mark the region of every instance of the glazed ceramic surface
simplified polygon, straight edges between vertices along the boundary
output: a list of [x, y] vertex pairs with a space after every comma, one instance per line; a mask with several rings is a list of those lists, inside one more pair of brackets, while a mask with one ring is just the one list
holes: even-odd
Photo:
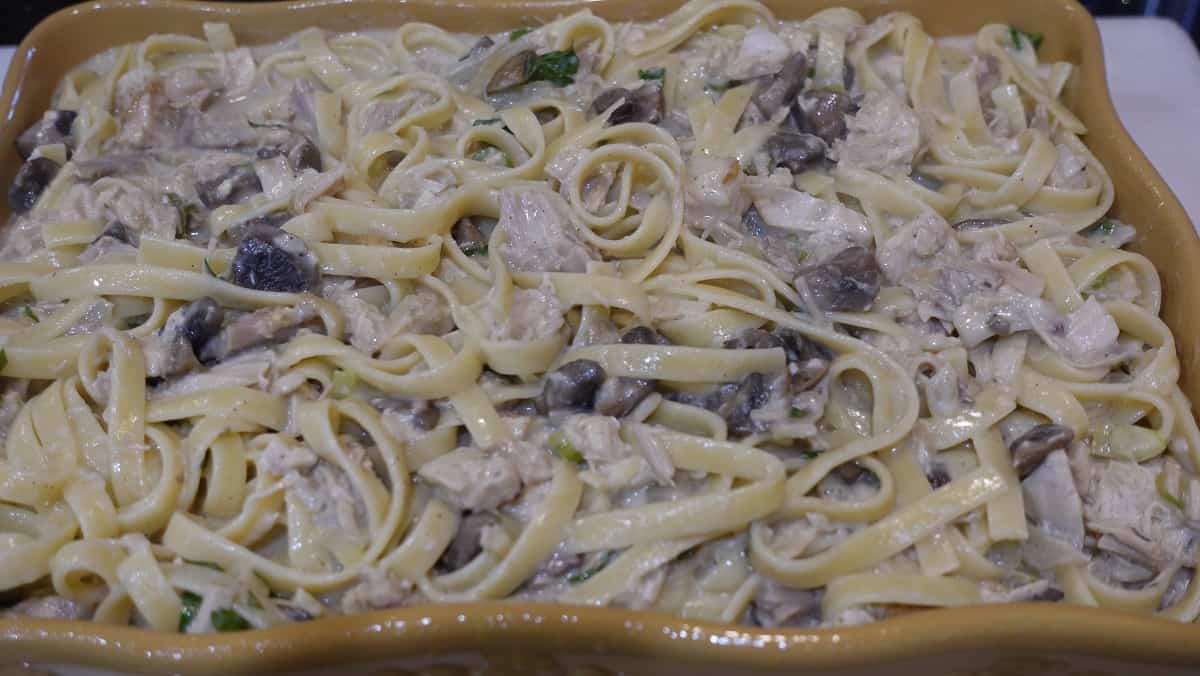
[[[261, 673], [404, 673], [687, 674], [980, 674], [1200, 674], [1200, 627], [1114, 612], [1050, 604], [1019, 604], [917, 612], [862, 627], [773, 633], [742, 626], [698, 623], [669, 616], [613, 609], [506, 603], [412, 607], [242, 633], [182, 636], [91, 623], [26, 619], [0, 619], [0, 674], [38, 672], [85, 674], [142, 672], [208, 674]], [[100, 0], [60, 12], [42, 23], [21, 45], [6, 78], [0, 104], [6, 118], [0, 136], [0, 183], [8, 185], [21, 162], [12, 145], [17, 134], [42, 115], [57, 82], [72, 67], [97, 52], [166, 31], [200, 35], [203, 21], [226, 21], [245, 43], [273, 41], [310, 25], [333, 31], [394, 27], [410, 20], [428, 21], [456, 31], [492, 32], [587, 7], [607, 19], [647, 20], [663, 16], [679, 4], [671, 0], [319, 0], [255, 4], [184, 2], [168, 0]], [[1115, 216], [1139, 227], [1134, 249], [1146, 254], [1159, 270], [1164, 285], [1163, 317], [1176, 336], [1184, 390], [1200, 402], [1200, 321], [1193, 296], [1200, 287], [1200, 243], [1182, 207], [1121, 126], [1108, 96], [1098, 32], [1088, 13], [1073, 0], [1008, 0], [1004, 2], [944, 2], [937, 0], [763, 0], [782, 19], [799, 19], [833, 4], [855, 8], [868, 19], [896, 9], [914, 13], [934, 35], [967, 34], [992, 21], [1032, 27], [1046, 35], [1040, 55], [1049, 60], [1068, 60], [1081, 66], [1066, 91], [1066, 100], [1089, 128], [1085, 140], [1110, 173], [1116, 188]]]

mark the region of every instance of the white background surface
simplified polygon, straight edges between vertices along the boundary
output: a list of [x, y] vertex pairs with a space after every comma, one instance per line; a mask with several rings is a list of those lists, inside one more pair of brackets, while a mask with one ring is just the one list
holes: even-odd
[[[1192, 189], [1200, 172], [1200, 77], [1200, 55], [1184, 30], [1167, 19], [1135, 17], [1099, 19], [1108, 78], [1116, 107], [1124, 125], [1182, 202], [1193, 222], [1200, 228], [1200, 190]], [[14, 50], [10, 47], [0, 47], [0, 72], [6, 71]]]

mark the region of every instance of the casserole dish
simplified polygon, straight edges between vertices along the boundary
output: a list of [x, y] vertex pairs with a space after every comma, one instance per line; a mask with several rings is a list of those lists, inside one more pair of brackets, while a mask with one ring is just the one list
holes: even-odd
[[[285, 629], [218, 637], [166, 637], [133, 629], [9, 619], [0, 624], [1, 659], [36, 665], [81, 666], [122, 671], [187, 672], [306, 670], [344, 663], [405, 668], [485, 666], [504, 673], [603, 669], [622, 673], [795, 671], [855, 673], [1061, 673], [1083, 668], [1089, 673], [1186, 672], [1200, 657], [1188, 642], [1195, 629], [1141, 618], [1067, 607], [1009, 606], [918, 613], [868, 627], [822, 631], [769, 633], [609, 609], [495, 604], [487, 605], [421, 607], [327, 620]], [[394, 26], [408, 20], [430, 21], [453, 29], [496, 30], [579, 8], [575, 3], [489, 3], [467, 4], [356, 2], [295, 3], [250, 7], [223, 4], [97, 3], [58, 14], [33, 32], [20, 49], [5, 85], [6, 143], [35, 119], [66, 69], [105, 48], [138, 40], [153, 32], [197, 33], [202, 21], [223, 20], [250, 42], [268, 41], [313, 24], [332, 31]], [[964, 34], [985, 23], [1033, 24], [1046, 35], [1047, 57], [1080, 63], [1080, 72], [1065, 97], [1089, 128], [1088, 140], [1118, 186], [1114, 215], [1143, 226], [1137, 248], [1161, 270], [1168, 293], [1162, 316], [1184, 343], [1181, 353], [1185, 386], [1197, 381], [1195, 350], [1184, 291], [1194, 281], [1197, 240], [1180, 206], [1122, 130], [1107, 98], [1096, 30], [1084, 11], [1075, 4], [1012, 3], [1002, 8], [942, 8], [929, 0], [903, 3], [844, 2], [869, 18], [899, 8], [921, 17], [933, 35]], [[610, 19], [650, 19], [667, 13], [671, 3], [599, 3], [591, 9]], [[772, 5], [780, 18], [800, 18], [820, 8], [818, 2]], [[11, 181], [17, 163], [9, 157], [0, 174]]]

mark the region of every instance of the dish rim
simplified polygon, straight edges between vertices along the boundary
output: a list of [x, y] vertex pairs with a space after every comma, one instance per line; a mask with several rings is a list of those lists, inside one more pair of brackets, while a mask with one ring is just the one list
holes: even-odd
[[[308, 667], [337, 655], [393, 657], [510, 649], [512, 645], [532, 646], [541, 651], [600, 656], [615, 651], [622, 655], [752, 669], [851, 668], [928, 658], [945, 652], [1009, 654], [1013, 651], [1081, 655], [1170, 666], [1200, 664], [1200, 634], [1195, 626], [1121, 611], [1060, 604], [1028, 603], [922, 610], [870, 624], [839, 628], [772, 631], [734, 624], [690, 620], [661, 613], [613, 608], [510, 602], [483, 602], [466, 604], [433, 604], [327, 618], [262, 630], [212, 635], [182, 635], [82, 621], [0, 618], [0, 663], [69, 663], [105, 668], [131, 668], [211, 674]], [[96, 0], [60, 10], [40, 22], [19, 44], [5, 77], [0, 102], [8, 127], [19, 109], [22, 83], [33, 76], [29, 63], [38, 48], [52, 41], [62, 25], [79, 14], [132, 8], [183, 10], [212, 21], [234, 15], [265, 18], [278, 12], [364, 4], [424, 5], [447, 11], [464, 11], [484, 4], [493, 9], [578, 9], [598, 6], [603, 0], [293, 0], [247, 4], [170, 0]], [[1158, 212], [1165, 220], [1190, 224], [1186, 211], [1119, 121], [1107, 83], [1099, 33], [1094, 20], [1077, 0], [1058, 0], [1045, 4], [1047, 11], [1064, 11], [1077, 30], [1081, 61], [1078, 74], [1094, 94], [1088, 101], [1119, 132], [1104, 142], [1113, 144], [1159, 197]], [[874, 0], [873, 5], [902, 9], [915, 2], [903, 0]]]

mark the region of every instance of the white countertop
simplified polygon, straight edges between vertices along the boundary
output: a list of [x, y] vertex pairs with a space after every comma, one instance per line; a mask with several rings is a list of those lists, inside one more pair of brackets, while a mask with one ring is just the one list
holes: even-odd
[[[1200, 190], [1192, 189], [1200, 172], [1195, 161], [1200, 155], [1200, 137], [1195, 128], [1200, 116], [1200, 54], [1183, 29], [1165, 18], [1128, 17], [1099, 19], [1109, 83], [1116, 107], [1124, 125], [1182, 202], [1193, 222], [1200, 230]], [[6, 69], [14, 51], [13, 47], [0, 47], [0, 73]]]

